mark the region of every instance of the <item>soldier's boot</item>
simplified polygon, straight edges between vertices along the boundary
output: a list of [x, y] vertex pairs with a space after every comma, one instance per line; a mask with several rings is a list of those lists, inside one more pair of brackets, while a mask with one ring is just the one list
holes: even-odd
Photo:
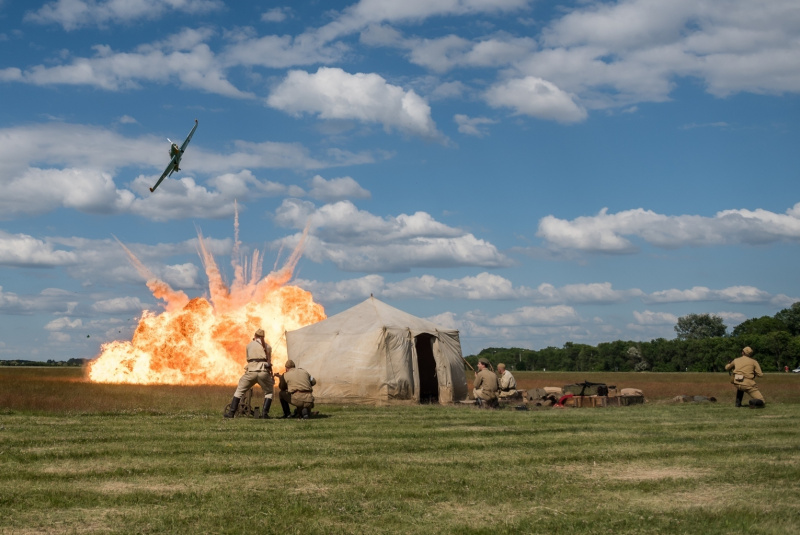
[[737, 407], [741, 407], [743, 398], [744, 392], [740, 390], [737, 390], [735, 406]]
[[308, 408], [303, 408], [301, 412], [302, 418], [303, 419], [309, 419], [310, 417], [310, 412]]
[[224, 418], [234, 418], [236, 412], [241, 399], [234, 396], [232, 399], [229, 410], [224, 413]]
[[280, 399], [281, 407], [282, 407], [283, 415], [279, 418], [284, 419], [291, 417], [290, 416], [290, 408], [288, 403], [284, 399]]
[[763, 400], [759, 399], [750, 399], [749, 404], [750, 408], [764, 408], [765, 404]]
[[260, 418], [265, 419], [270, 419], [269, 414], [268, 415], [272, 401], [273, 400], [270, 398], [265, 398], [264, 403], [262, 409]]
[[475, 403], [479, 409], [483, 407], [483, 400], [480, 398], [476, 398], [475, 401]]

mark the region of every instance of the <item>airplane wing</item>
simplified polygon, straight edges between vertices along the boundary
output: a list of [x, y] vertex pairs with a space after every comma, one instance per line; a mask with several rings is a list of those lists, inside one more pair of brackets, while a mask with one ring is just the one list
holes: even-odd
[[150, 188], [151, 193], [155, 191], [155, 190], [167, 176], [171, 175], [175, 168], [176, 164], [177, 157], [173, 157], [173, 158], [168, 165], [154, 186]]
[[198, 121], [196, 118], [194, 127], [192, 129], [183, 143], [180, 148], [181, 152], [184, 152], [190, 141], [198, 125]]

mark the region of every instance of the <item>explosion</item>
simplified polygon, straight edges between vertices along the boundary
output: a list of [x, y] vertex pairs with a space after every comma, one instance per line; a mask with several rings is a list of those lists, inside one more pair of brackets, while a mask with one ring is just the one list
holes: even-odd
[[131, 341], [115, 341], [102, 345], [100, 356], [89, 365], [88, 376], [92, 382], [116, 383], [196, 385], [201, 384], [235, 384], [241, 375], [245, 361], [245, 347], [257, 329], [262, 328], [266, 331], [266, 340], [272, 347], [273, 370], [279, 372], [287, 359], [285, 332], [326, 319], [323, 307], [314, 302], [310, 293], [296, 286], [287, 285], [301, 255], [306, 233], [283, 266], [262, 278], [262, 256], [256, 250], [249, 263], [239, 257], [238, 211], [234, 221], [235, 237], [231, 260], [235, 276], [230, 286], [226, 285], [213, 257], [206, 247], [202, 234], [198, 229], [198, 251], [209, 282], [209, 298], [197, 297], [191, 300], [184, 292], [172, 289], [166, 282], [159, 280], [120, 242], [135, 267], [146, 278], [148, 287], [155, 297], [165, 302], [165, 310], [159, 314], [148, 311], [143, 312]]

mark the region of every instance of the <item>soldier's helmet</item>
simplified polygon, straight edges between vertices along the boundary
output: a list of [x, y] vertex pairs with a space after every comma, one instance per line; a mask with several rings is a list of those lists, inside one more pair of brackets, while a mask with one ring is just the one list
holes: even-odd
[[744, 356], [751, 357], [754, 353], [753, 349], [748, 346], [748, 347], [743, 348], [742, 353]]
[[265, 335], [265, 331], [263, 329], [259, 329], [255, 332], [255, 336], [258, 337], [262, 337], [262, 339]]
[[287, 360], [284, 367], [288, 370], [288, 369], [295, 368], [295, 363], [291, 360]]

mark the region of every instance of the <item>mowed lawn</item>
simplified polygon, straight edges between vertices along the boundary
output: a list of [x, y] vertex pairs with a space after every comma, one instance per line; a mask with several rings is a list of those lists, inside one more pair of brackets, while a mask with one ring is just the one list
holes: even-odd
[[[760, 382], [769, 406], [762, 410], [733, 408], [733, 390], [724, 374], [657, 374], [519, 373], [522, 386], [556, 386], [586, 380], [642, 388], [648, 399], [647, 405], [590, 409], [486, 410], [453, 406], [321, 406], [322, 417], [308, 421], [284, 420], [222, 419], [221, 414], [233, 387], [157, 387], [90, 384], [74, 369], [0, 368], [0, 533], [436, 533], [781, 534], [800, 532], [800, 374], [770, 374]], [[677, 394], [701, 394], [719, 397], [719, 403], [678, 404], [668, 401]]]

